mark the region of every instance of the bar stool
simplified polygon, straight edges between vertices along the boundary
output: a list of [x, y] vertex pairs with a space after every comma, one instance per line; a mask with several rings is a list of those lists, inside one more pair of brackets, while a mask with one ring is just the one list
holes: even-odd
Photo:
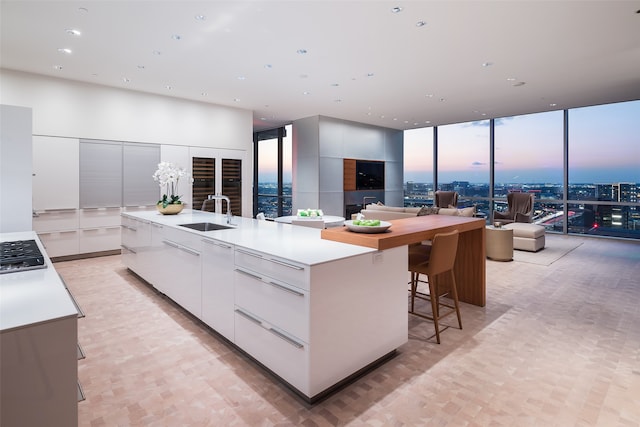
[[[455, 230], [448, 233], [441, 233], [434, 236], [431, 246], [421, 245], [410, 245], [409, 250], [409, 264], [408, 268], [411, 273], [410, 289], [411, 299], [411, 308], [408, 313], [434, 321], [435, 332], [437, 343], [440, 344], [440, 335], [439, 320], [455, 312], [457, 316], [459, 328], [462, 329], [460, 312], [454, 271], [453, 270], [457, 251], [459, 232]], [[451, 280], [449, 294], [454, 302], [453, 306], [440, 302], [440, 293], [436, 277], [444, 273], [448, 273]], [[423, 299], [431, 302], [432, 316], [415, 311], [415, 298]], [[417, 291], [418, 282], [425, 282], [419, 280], [419, 274], [426, 274], [428, 279], [429, 295]], [[440, 306], [452, 309], [441, 313]]]

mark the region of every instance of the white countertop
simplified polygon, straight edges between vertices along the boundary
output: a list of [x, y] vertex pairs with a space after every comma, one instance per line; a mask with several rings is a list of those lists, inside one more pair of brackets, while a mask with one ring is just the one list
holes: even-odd
[[320, 229], [309, 228], [274, 222], [234, 216], [232, 222], [235, 228], [231, 229], [202, 232], [183, 227], [177, 227], [181, 224], [204, 222], [226, 225], [226, 216], [221, 214], [186, 209], [178, 215], [163, 215], [154, 210], [122, 213], [122, 215], [153, 222], [168, 226], [175, 226], [179, 229], [248, 249], [262, 252], [307, 265], [320, 264], [376, 251], [374, 249], [321, 239]]
[[13, 329], [58, 319], [78, 315], [77, 310], [70, 297], [64, 285], [35, 232], [0, 233], [0, 241], [35, 240], [45, 258], [47, 268], [18, 272], [0, 274], [0, 331], [4, 332]]

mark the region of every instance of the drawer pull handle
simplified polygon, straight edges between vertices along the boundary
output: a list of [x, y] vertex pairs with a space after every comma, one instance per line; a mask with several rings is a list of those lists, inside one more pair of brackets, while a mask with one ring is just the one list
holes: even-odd
[[257, 258], [261, 259], [263, 258], [261, 255], [253, 253], [254, 252], [245, 251], [240, 249], [236, 249], [236, 251], [241, 253], [244, 254]]
[[63, 213], [67, 212], [71, 213], [77, 210], [76, 208], [60, 208], [56, 209], [46, 209], [43, 211], [38, 213]]
[[287, 287], [271, 281], [270, 280], [269, 284], [279, 289], [289, 293], [293, 294], [297, 296], [303, 297], [304, 295], [305, 294]]
[[251, 277], [260, 281], [262, 281], [262, 277], [258, 275], [251, 273], [241, 269], [236, 268], [235, 270], [236, 272], [241, 273], [247, 276]]
[[202, 240], [203, 242], [208, 244], [217, 246], [221, 247], [225, 249], [232, 249], [232, 246], [231, 246], [213, 241], [204, 239], [206, 240]]
[[156, 224], [158, 223], [151, 222], [151, 225], [154, 227], [158, 228], [162, 228], [164, 227], [160, 224]]
[[262, 325], [262, 322], [258, 319], [254, 317], [240, 309], [237, 309], [236, 307], [235, 312], [236, 312], [254, 323], [259, 324], [257, 325]]
[[121, 225], [122, 228], [125, 228], [132, 231], [137, 232], [137, 228], [131, 226], [125, 225]]
[[304, 348], [304, 345], [293, 339], [282, 333], [276, 329], [272, 328], [269, 328], [269, 331], [278, 337], [297, 348], [300, 349]]
[[296, 265], [291, 264], [281, 261], [274, 259], [270, 259], [269, 261], [286, 267], [291, 268], [295, 270], [304, 270], [304, 268]]
[[196, 256], [200, 256], [200, 254], [199, 252], [184, 246], [178, 245], [178, 249], [179, 249], [192, 255]]
[[125, 245], [121, 245], [121, 247], [125, 250], [134, 254], [137, 254], [137, 252], [131, 248]]
[[163, 240], [163, 243], [170, 246], [175, 248], [179, 248], [179, 246], [178, 244], [167, 240]]

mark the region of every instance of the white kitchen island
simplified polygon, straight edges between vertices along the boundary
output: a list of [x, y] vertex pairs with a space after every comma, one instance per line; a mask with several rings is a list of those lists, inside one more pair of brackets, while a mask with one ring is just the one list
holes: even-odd
[[364, 370], [392, 356], [397, 348], [407, 341], [406, 283], [407, 279], [407, 246], [382, 251], [321, 239], [320, 230], [234, 216], [231, 228], [212, 231], [196, 231], [179, 225], [194, 223], [226, 224], [226, 215], [187, 210], [177, 215], [165, 216], [155, 211], [122, 213], [122, 244], [123, 262], [132, 270], [276, 375], [308, 402], [313, 403]]

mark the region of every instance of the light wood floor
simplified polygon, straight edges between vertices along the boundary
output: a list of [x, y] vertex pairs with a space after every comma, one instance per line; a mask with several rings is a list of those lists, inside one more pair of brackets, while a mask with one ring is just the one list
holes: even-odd
[[[506, 263], [487, 261], [487, 306], [482, 308], [462, 303], [463, 331], [452, 327], [442, 333], [442, 345], [435, 344], [431, 322], [410, 316], [409, 342], [400, 348], [397, 357], [317, 405], [309, 408], [253, 363], [210, 333], [185, 313], [124, 268], [118, 256], [62, 262], [55, 264], [87, 316], [78, 320], [79, 339], [87, 358], [78, 362], [79, 377], [87, 399], [79, 404], [80, 426], [420, 426], [640, 426], [640, 243], [583, 238], [584, 244], [549, 266], [514, 261]], [[549, 239], [580, 239], [550, 235]], [[176, 281], [180, 271], [176, 265]]]

